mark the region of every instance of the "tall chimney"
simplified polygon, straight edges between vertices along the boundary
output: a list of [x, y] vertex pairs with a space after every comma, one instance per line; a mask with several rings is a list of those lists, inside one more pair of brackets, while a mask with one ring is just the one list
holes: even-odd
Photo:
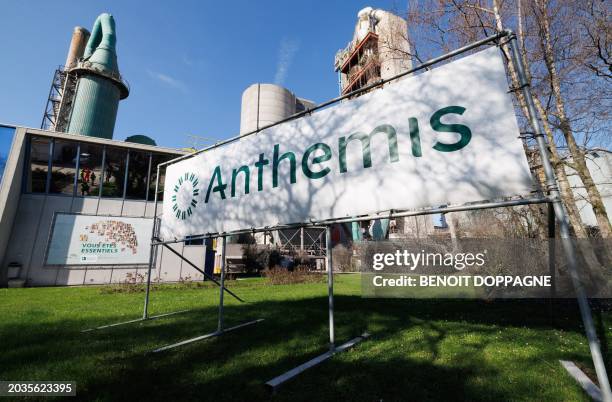
[[104, 13], [97, 18], [86, 46], [81, 60], [68, 71], [77, 75], [76, 89], [71, 113], [66, 131], [70, 133], [112, 139], [119, 101], [126, 98], [129, 94], [129, 88], [120, 76], [117, 62], [115, 20], [110, 14]]
[[65, 64], [65, 68], [67, 69], [77, 62], [79, 58], [83, 56], [86, 45], [90, 35], [89, 31], [82, 27], [78, 26], [75, 27], [73, 32], [69, 50]]

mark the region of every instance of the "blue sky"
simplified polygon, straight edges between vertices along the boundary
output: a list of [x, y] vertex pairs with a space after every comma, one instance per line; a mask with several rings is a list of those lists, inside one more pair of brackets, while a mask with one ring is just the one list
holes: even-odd
[[337, 77], [333, 70], [334, 53], [346, 45], [351, 38], [358, 10], [366, 6], [395, 10], [406, 7], [395, 1], [321, 1], [317, 2], [259, 1], [105, 1], [3, 1], [1, 7], [0, 42], [0, 122], [39, 128], [54, 69], [65, 61], [73, 26], [80, 25], [90, 30], [98, 14], [109, 11], [115, 17], [117, 28], [119, 69], [131, 86], [130, 97], [120, 103], [114, 139], [124, 140], [128, 135], [145, 134], [154, 138], [159, 145], [175, 147], [190, 146], [189, 134], [221, 139], [236, 135], [239, 130], [241, 93], [246, 87], [255, 82], [278, 82], [300, 96], [319, 103], [338, 95]]

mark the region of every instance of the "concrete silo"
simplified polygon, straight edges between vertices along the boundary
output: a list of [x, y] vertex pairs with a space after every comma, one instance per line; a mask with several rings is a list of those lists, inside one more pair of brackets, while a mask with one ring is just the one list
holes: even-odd
[[315, 103], [297, 97], [287, 89], [278, 85], [257, 83], [250, 86], [244, 91], [242, 96], [240, 134], [244, 134], [284, 119], [294, 114], [313, 107]]
[[66, 132], [103, 138], [112, 139], [119, 101], [126, 98], [129, 94], [128, 86], [121, 78], [117, 64], [115, 23], [112, 15], [104, 13], [100, 15], [96, 20], [82, 58], [75, 63], [68, 71], [77, 77], [74, 99]]

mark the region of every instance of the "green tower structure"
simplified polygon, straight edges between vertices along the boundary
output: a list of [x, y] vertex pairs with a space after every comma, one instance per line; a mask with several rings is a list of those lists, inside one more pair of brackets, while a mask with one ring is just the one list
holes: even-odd
[[126, 138], [125, 141], [126, 142], [136, 143], [146, 145], [157, 146], [155, 140], [145, 135], [141, 135], [139, 134], [137, 135], [133, 135]]
[[73, 105], [66, 131], [75, 134], [112, 139], [118, 108], [119, 100], [127, 98], [129, 94], [129, 88], [120, 75], [117, 62], [115, 22], [111, 14], [103, 13], [96, 20], [82, 58], [68, 71], [76, 75], [77, 81]]

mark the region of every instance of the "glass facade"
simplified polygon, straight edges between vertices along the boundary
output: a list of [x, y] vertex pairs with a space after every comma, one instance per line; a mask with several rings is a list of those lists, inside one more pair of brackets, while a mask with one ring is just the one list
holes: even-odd
[[47, 189], [49, 166], [52, 142], [49, 139], [40, 137], [31, 137], [29, 147], [29, 163], [27, 164], [28, 170], [28, 176], [26, 190], [27, 192], [36, 193], [46, 193]]
[[84, 196], [99, 196], [100, 190], [100, 186], [102, 179], [102, 164], [104, 147], [100, 145], [87, 143], [81, 143], [79, 150], [79, 172], [77, 188], [77, 195]]
[[133, 199], [145, 199], [147, 195], [147, 179], [149, 175], [149, 153], [140, 152], [134, 150], [130, 150], [129, 155], [129, 159], [128, 178], [126, 190], [126, 198]]
[[125, 178], [125, 174], [127, 158], [127, 149], [110, 147], [106, 147], [104, 170], [104, 179], [102, 185], [102, 197], [118, 198], [122, 198], [124, 193]]
[[14, 136], [15, 131], [15, 127], [0, 126], [0, 184], [2, 183], [2, 179], [10, 150]]
[[[31, 136], [28, 140], [28, 162], [26, 166], [24, 193], [43, 193], [98, 197], [119, 198], [138, 200], [153, 200], [157, 164], [175, 158], [177, 154], [164, 154], [125, 148], [109, 146], [77, 141]], [[160, 191], [163, 191], [163, 183], [160, 183]]]
[[[166, 155], [158, 154], [153, 156], [151, 166], [151, 172], [149, 184], [148, 200], [154, 200], [155, 194], [155, 188], [157, 172], [157, 168], [158, 164], [162, 163], [175, 158], [179, 155]], [[160, 170], [160, 178], [159, 182], [158, 195], [158, 201], [163, 201], [163, 193], [164, 187], [165, 171], [166, 167], [164, 165]]]
[[52, 149], [52, 156], [51, 178], [49, 190], [50, 193], [59, 194], [73, 195], [76, 176], [76, 171], [77, 153], [78, 143], [66, 141], [56, 139], [53, 144]]

